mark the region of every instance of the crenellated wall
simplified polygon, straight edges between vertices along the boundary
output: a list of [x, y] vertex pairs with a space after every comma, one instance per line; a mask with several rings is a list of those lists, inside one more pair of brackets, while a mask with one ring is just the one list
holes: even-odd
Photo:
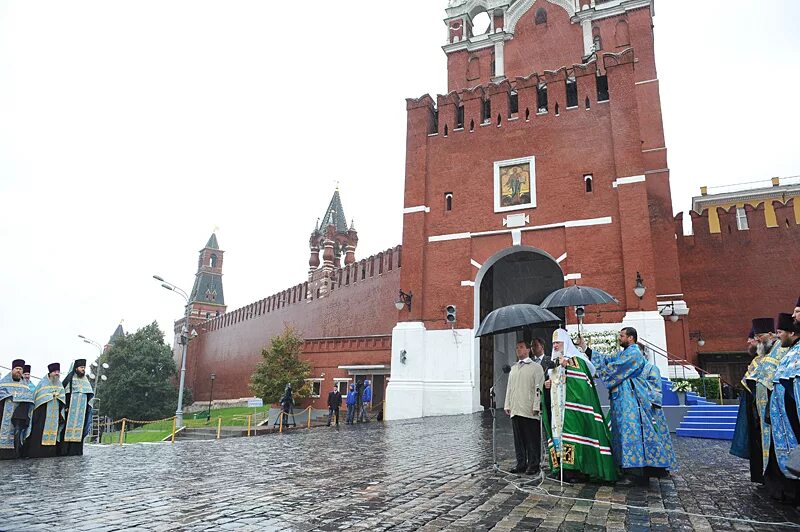
[[[689, 321], [691, 332], [701, 332], [706, 344], [700, 349], [694, 341], [690, 343], [690, 355], [696, 359], [698, 350], [709, 353], [741, 352], [746, 350], [745, 341], [753, 317], [776, 317], [778, 313], [791, 311], [800, 291], [800, 274], [797, 269], [800, 259], [800, 216], [795, 199], [790, 199], [785, 203], [773, 200], [759, 202], [756, 206], [745, 204], [749, 229], [737, 230], [736, 205], [726, 209], [716, 208], [720, 232], [713, 231], [718, 222], [710, 220], [708, 208], [702, 213], [690, 212], [693, 235], [683, 236], [682, 212], [675, 217], [676, 230], [682, 281], [686, 301], [691, 310]], [[769, 222], [773, 211], [777, 222], [773, 228]]]
[[[273, 336], [280, 334], [286, 325], [294, 326], [303, 338], [329, 338], [389, 335], [397, 320], [397, 311], [394, 306], [400, 286], [401, 247], [397, 246], [348, 266], [333, 271], [327, 282], [328, 291], [324, 295], [317, 283], [303, 283], [201, 324], [197, 328], [199, 336], [191, 341], [187, 363], [187, 386], [193, 389], [195, 400], [209, 399], [210, 373], [216, 373], [217, 377], [214, 386], [214, 397], [222, 400], [250, 396], [249, 383], [250, 376], [261, 359], [261, 352]], [[384, 362], [388, 365], [390, 356], [386, 348]]]

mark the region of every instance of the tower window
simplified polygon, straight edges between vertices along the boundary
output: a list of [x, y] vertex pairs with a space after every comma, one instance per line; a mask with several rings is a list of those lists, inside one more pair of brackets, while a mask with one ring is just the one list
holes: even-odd
[[736, 207], [736, 213], [737, 229], [741, 231], [749, 230], [747, 215], [745, 209], [741, 207]]
[[555, 105], [555, 116], [559, 116], [560, 114], [560, 110], [559, 105], [557, 102]]
[[596, 78], [597, 94], [597, 98], [598, 102], [608, 101], [610, 96], [609, 92], [609, 88], [607, 75], [597, 75]]
[[438, 132], [438, 110], [434, 109], [432, 113], [432, 118], [430, 123], [429, 134], [437, 134]]
[[444, 194], [445, 202], [445, 211], [450, 211], [452, 210], [453, 198], [453, 194], [452, 192], [448, 192]]
[[215, 268], [217, 265], [217, 258], [216, 254], [212, 254], [210, 257], [209, 262], [210, 267]]
[[459, 105], [456, 110], [456, 129], [463, 129], [464, 125], [464, 107], [463, 105]]
[[516, 91], [511, 91], [509, 95], [509, 114], [514, 115], [518, 114], [519, 110], [519, 100], [518, 95]]
[[597, 26], [592, 29], [593, 41], [593, 51], [596, 52], [602, 50], [602, 39], [600, 34], [600, 30]]
[[591, 108], [591, 103], [589, 98], [588, 95], [585, 99], [585, 106], [586, 110], [590, 110]]
[[474, 131], [475, 125], [474, 120], [471, 120], [470, 122], [470, 126], [469, 131], [472, 132]]
[[488, 98], [482, 102], [482, 110], [481, 119], [482, 123], [488, 123], [491, 119], [491, 102]]
[[538, 25], [543, 24], [547, 24], [547, 12], [544, 8], [540, 8], [536, 11], [535, 16], [535, 24]]
[[548, 101], [547, 84], [541, 84], [537, 89], [537, 112], [541, 114], [548, 112]]
[[586, 174], [582, 177], [584, 177], [585, 187], [585, 193], [589, 193], [593, 192], [593, 175], [591, 174]]
[[566, 81], [567, 108], [573, 108], [578, 106], [578, 91], [576, 79], [572, 78]]

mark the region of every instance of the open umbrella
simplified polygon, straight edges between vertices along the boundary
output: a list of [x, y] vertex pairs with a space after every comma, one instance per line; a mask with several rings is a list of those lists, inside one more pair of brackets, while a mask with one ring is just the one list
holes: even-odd
[[497, 309], [488, 314], [479, 327], [475, 335], [477, 337], [516, 331], [530, 325], [541, 324], [557, 324], [561, 322], [560, 318], [548, 310], [536, 305], [530, 304], [514, 304]]
[[547, 308], [559, 308], [571, 306], [577, 307], [576, 312], [579, 322], [579, 334], [582, 334], [582, 326], [584, 314], [582, 307], [590, 305], [613, 303], [617, 304], [620, 302], [610, 294], [601, 289], [584, 286], [575, 285], [557, 290], [546, 297], [540, 306]]
[[574, 307], [581, 306], [612, 303], [618, 304], [620, 302], [610, 294], [601, 289], [584, 286], [575, 285], [557, 290], [547, 296], [541, 304], [541, 307], [548, 308], [556, 308], [572, 306]]

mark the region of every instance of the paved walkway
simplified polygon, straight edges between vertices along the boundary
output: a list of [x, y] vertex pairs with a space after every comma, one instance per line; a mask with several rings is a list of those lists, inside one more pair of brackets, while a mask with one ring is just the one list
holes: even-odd
[[[287, 434], [225, 440], [118, 446], [88, 446], [84, 457], [0, 462], [0, 530], [324, 530], [608, 530], [777, 530], [782, 529], [670, 513], [618, 508], [596, 502], [553, 498], [520, 491], [492, 472], [491, 417], [476, 415], [295, 431]], [[748, 478], [747, 463], [727, 454], [728, 442], [675, 438], [681, 469], [669, 479], [653, 480], [649, 489], [576, 484], [565, 489], [563, 495], [659, 509], [681, 509], [689, 512], [768, 521], [800, 522], [800, 515], [794, 508], [773, 504]], [[499, 422], [498, 450], [503, 466], [509, 466], [513, 451], [507, 418]], [[558, 484], [545, 484], [550, 493], [559, 493]]]

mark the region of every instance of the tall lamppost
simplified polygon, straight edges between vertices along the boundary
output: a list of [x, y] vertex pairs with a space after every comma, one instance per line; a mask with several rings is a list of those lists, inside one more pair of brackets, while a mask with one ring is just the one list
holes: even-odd
[[[175, 413], [176, 421], [176, 428], [183, 428], [183, 396], [185, 380], [187, 348], [190, 337], [188, 326], [189, 322], [190, 305], [189, 296], [186, 292], [177, 286], [164, 280], [163, 278], [157, 275], [153, 275], [153, 278], [162, 283], [162, 287], [179, 295], [185, 300], [185, 319], [181, 331], [179, 342], [182, 346], [181, 365], [177, 408]], [[197, 332], [193, 330], [191, 333], [192, 338], [197, 336]]]
[[211, 384], [210, 389], [210, 395], [208, 413], [207, 420], [210, 421], [211, 410], [213, 401], [213, 389], [216, 376], [216, 374], [211, 372], [210, 379]]
[[[92, 367], [96, 367], [94, 398], [95, 402], [99, 403], [98, 393], [99, 387], [99, 382], [107, 380], [107, 376], [102, 375], [102, 370], [111, 367], [106, 363], [100, 364], [93, 362], [89, 365]], [[98, 358], [98, 362], [103, 353], [103, 347], [97, 342], [79, 334], [78, 337], [85, 343], [92, 345], [98, 349], [99, 353]], [[98, 426], [98, 432], [97, 443], [100, 443], [100, 431]], [[99, 414], [100, 410], [98, 405], [98, 424], [100, 418]]]

